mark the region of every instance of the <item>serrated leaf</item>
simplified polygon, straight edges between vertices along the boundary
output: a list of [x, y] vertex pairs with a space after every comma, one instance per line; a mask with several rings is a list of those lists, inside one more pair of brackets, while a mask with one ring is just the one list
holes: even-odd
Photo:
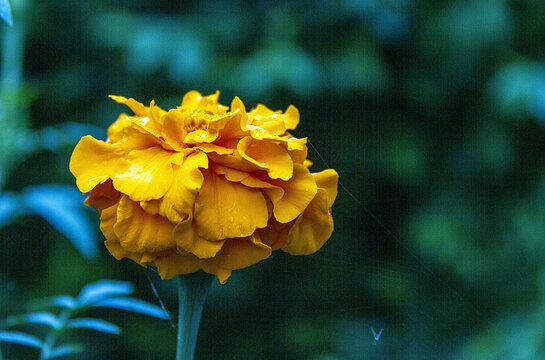
[[82, 345], [78, 344], [66, 344], [58, 347], [52, 350], [46, 358], [47, 359], [53, 359], [72, 354], [80, 353], [84, 351], [84, 347]]
[[13, 23], [10, 4], [8, 0], [0, 0], [0, 18], [3, 19], [10, 27], [14, 24]]
[[138, 299], [130, 298], [124, 297], [126, 298], [114, 298], [106, 299], [96, 303], [95, 306], [102, 307], [106, 307], [120, 309], [124, 310], [138, 313], [166, 320], [170, 318], [170, 314], [161, 308], [157, 306], [144, 301]]
[[14, 218], [21, 213], [21, 210], [17, 196], [11, 193], [7, 192], [2, 192], [4, 193], [0, 193], [0, 228], [11, 221]]
[[39, 299], [34, 302], [34, 306], [39, 308], [52, 307], [63, 307], [69, 309], [74, 309], [77, 305], [77, 301], [73, 297], [66, 295], [56, 296], [47, 298]]
[[43, 344], [41, 340], [34, 336], [25, 333], [13, 331], [0, 331], [0, 342], [8, 342], [37, 348], [41, 348]]
[[67, 325], [68, 328], [83, 328], [90, 329], [101, 332], [119, 335], [121, 333], [121, 329], [116, 325], [101, 319], [85, 318], [75, 318], [77, 319], [70, 320]]
[[10, 327], [25, 324], [37, 324], [46, 325], [56, 329], [60, 328], [61, 325], [60, 322], [55, 315], [47, 312], [39, 312], [33, 313], [20, 315], [16, 316], [10, 316], [6, 318], [4, 323], [6, 327]]
[[59, 185], [37, 185], [25, 188], [23, 192], [23, 198], [26, 205], [29, 209], [46, 220], [59, 231], [69, 239], [85, 259], [93, 259], [97, 257], [98, 251], [94, 230], [83, 211], [83, 200], [81, 194], [75, 188]]
[[101, 281], [86, 285], [81, 291], [77, 299], [77, 300], [81, 306], [87, 305], [91, 305], [97, 302], [108, 298], [122, 296], [131, 294], [133, 290], [133, 285], [127, 282], [105, 280], [99, 280]]

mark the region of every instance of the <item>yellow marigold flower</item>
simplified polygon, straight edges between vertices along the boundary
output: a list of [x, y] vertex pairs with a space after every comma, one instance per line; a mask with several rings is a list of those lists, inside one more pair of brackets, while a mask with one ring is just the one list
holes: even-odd
[[306, 138], [297, 139], [287, 131], [295, 129], [299, 121], [299, 111], [291, 105], [285, 112], [271, 110], [261, 104], [248, 113], [240, 99], [236, 97], [229, 108], [218, 103], [219, 91], [207, 97], [193, 90], [185, 95], [181, 105], [166, 112], [152, 102], [149, 108], [131, 98], [111, 96], [115, 101], [129, 106], [135, 115], [122, 114], [108, 129], [106, 142], [100, 141], [90, 136], [83, 137], [75, 148], [70, 161], [70, 169], [81, 192], [90, 194], [84, 202], [100, 212], [100, 228], [106, 238], [105, 245], [116, 259], [129, 258], [143, 266], [154, 265], [163, 279], [200, 270], [216, 275], [221, 283], [225, 282], [233, 270], [247, 267], [269, 257], [273, 250], [280, 249], [294, 255], [314, 253], [323, 245], [334, 229], [330, 209], [337, 195], [337, 173], [331, 169], [311, 174], [308, 169]]

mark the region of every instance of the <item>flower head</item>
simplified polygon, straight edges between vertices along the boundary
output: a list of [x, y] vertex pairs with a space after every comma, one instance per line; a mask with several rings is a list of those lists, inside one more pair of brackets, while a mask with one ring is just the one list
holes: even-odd
[[214, 274], [223, 284], [234, 270], [250, 266], [270, 256], [273, 250], [280, 249], [291, 254], [309, 254], [318, 250], [331, 235], [334, 226], [330, 209], [336, 197], [338, 174], [331, 169], [311, 174], [308, 169], [306, 138], [297, 139], [287, 131], [295, 129], [299, 121], [299, 111], [291, 105], [285, 112], [271, 110], [261, 104], [248, 113], [238, 96], [233, 100], [230, 108], [218, 103], [219, 92], [208, 96], [192, 91], [185, 95], [181, 105], [166, 112], [153, 102], [147, 107], [131, 98], [111, 96], [115, 101], [127, 105], [135, 115], [122, 114], [108, 129], [105, 143], [87, 135], [78, 142], [70, 161], [70, 169], [81, 192], [90, 194], [84, 202], [100, 212], [100, 228], [106, 238], [105, 246], [116, 259], [129, 258], [143, 266], [154, 265], [163, 279], [200, 270]]

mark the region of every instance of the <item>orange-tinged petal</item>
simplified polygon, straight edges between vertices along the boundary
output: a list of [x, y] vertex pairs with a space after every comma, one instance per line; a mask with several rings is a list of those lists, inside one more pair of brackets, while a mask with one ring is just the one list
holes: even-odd
[[114, 230], [114, 226], [117, 221], [117, 213], [118, 203], [111, 206], [100, 211], [100, 229], [106, 239], [111, 241], [120, 242]]
[[328, 206], [331, 207], [336, 199], [337, 193], [338, 174], [335, 170], [331, 169], [327, 169], [318, 173], [314, 173], [312, 174], [315, 180], [318, 187], [325, 189], [328, 195]]
[[103, 183], [98, 185], [90, 191], [89, 196], [85, 199], [84, 204], [86, 206], [91, 206], [95, 208], [99, 212], [104, 209], [109, 207], [118, 202], [122, 194], [115, 190], [110, 179], [109, 179]]
[[265, 169], [268, 173], [270, 178], [277, 179], [288, 180], [293, 174], [293, 162], [287, 150], [281, 145], [272, 141], [262, 140], [260, 141], [248, 136], [240, 140], [237, 146], [237, 150], [242, 157], [248, 161], [262, 169]]
[[175, 225], [171, 223], [166, 219], [157, 215], [151, 215], [147, 213], [135, 202], [131, 200], [126, 196], [122, 196], [117, 211], [117, 221], [114, 227], [114, 231], [118, 238], [122, 247], [128, 251], [133, 252], [157, 252], [174, 248], [176, 245], [172, 234]]
[[88, 192], [97, 185], [104, 182], [128, 166], [128, 162], [121, 157], [124, 153], [112, 145], [98, 140], [88, 135], [82, 138], [78, 143], [72, 154], [69, 167], [71, 172], [76, 178], [76, 183], [79, 189], [83, 193]]
[[202, 270], [210, 274], [216, 275], [216, 276], [221, 284], [224, 284], [230, 276], [232, 272], [232, 270], [223, 268], [215, 264], [214, 260], [213, 259], [206, 261], [205, 260], [202, 264]]
[[165, 253], [146, 253], [130, 252], [126, 250], [116, 241], [107, 240], [104, 243], [109, 252], [118, 260], [120, 260], [124, 258], [128, 258], [142, 266], [146, 267], [151, 264], [153, 264], [154, 260], [159, 256], [165, 256]]
[[144, 201], [161, 198], [167, 192], [171, 185], [173, 178], [173, 168], [170, 160], [172, 153], [158, 147], [133, 150], [125, 157], [130, 165], [122, 172], [117, 173], [113, 178], [113, 186], [119, 191], [127, 195], [134, 201]]
[[223, 268], [233, 270], [244, 268], [253, 265], [262, 260], [267, 258], [271, 255], [272, 251], [270, 247], [262, 243], [258, 235], [254, 235], [244, 238], [236, 238], [227, 240], [218, 254], [213, 259], [214, 263]]
[[171, 254], [164, 256], [157, 257], [154, 261], [154, 264], [157, 268], [158, 272], [162, 279], [167, 280], [172, 278], [180, 274], [185, 274], [194, 272], [200, 270], [200, 261], [197, 257], [193, 256], [186, 256], [180, 255], [176, 253], [171, 253]]
[[222, 240], [227, 238], [244, 237], [251, 235], [255, 230], [266, 226], [268, 217], [267, 204], [260, 190], [249, 188], [241, 184], [228, 181], [224, 176], [218, 175], [212, 170], [203, 170], [204, 183], [197, 197], [195, 205], [195, 218], [198, 228], [198, 235], [210, 240]]
[[161, 199], [153, 200], [146, 202], [142, 202], [141, 205], [145, 211], [151, 214], [160, 214], [168, 218], [171, 222], [176, 223], [180, 222], [192, 214], [196, 196], [203, 183], [204, 178], [199, 168], [208, 168], [208, 157], [202, 152], [198, 151], [189, 155], [183, 162], [181, 166], [176, 166], [171, 187]]
[[274, 204], [274, 215], [277, 220], [282, 223], [286, 223], [294, 219], [301, 214], [312, 200], [317, 192], [317, 188], [315, 180], [308, 170], [303, 165], [295, 164], [293, 177], [288, 182], [277, 181], [273, 183], [285, 190], [280, 199], [278, 190], [273, 188], [264, 190]]
[[286, 224], [280, 223], [273, 217], [269, 219], [269, 222], [266, 228], [256, 230], [256, 234], [260, 236], [262, 242], [267, 245], [273, 250], [276, 250], [286, 245], [288, 241], [288, 235], [290, 230], [294, 223], [292, 222]]
[[209, 241], [199, 236], [196, 231], [195, 226], [191, 217], [190, 217], [178, 224], [177, 224], [174, 230], [174, 237], [176, 242], [179, 247], [188, 252], [193, 254], [199, 258], [212, 258], [220, 251], [226, 240], [214, 241]]
[[330, 236], [333, 230], [333, 220], [329, 208], [327, 191], [320, 188], [312, 202], [308, 206], [305, 211], [296, 221], [289, 233], [288, 240], [288, 244], [281, 249], [293, 255], [306, 255], [311, 254], [320, 249]]

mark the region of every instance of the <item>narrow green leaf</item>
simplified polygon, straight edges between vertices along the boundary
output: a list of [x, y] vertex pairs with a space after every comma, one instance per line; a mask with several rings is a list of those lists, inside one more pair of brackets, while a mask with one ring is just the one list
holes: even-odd
[[13, 23], [10, 4], [8, 0], [0, 0], [0, 18], [3, 19], [10, 27], [14, 24]]
[[8, 342], [36, 348], [42, 348], [43, 342], [39, 339], [31, 335], [25, 333], [12, 331], [0, 331], [0, 342]]
[[77, 299], [77, 300], [81, 306], [92, 305], [97, 302], [108, 298], [127, 295], [132, 293], [133, 289], [133, 285], [127, 282], [105, 280], [101, 280], [94, 283], [86, 285], [81, 291]]
[[47, 312], [36, 312], [38, 313], [33, 313], [14, 316], [10, 316], [5, 319], [4, 323], [6, 327], [11, 327], [24, 324], [37, 324], [46, 325], [56, 329], [60, 328], [60, 322], [55, 315]]
[[103, 300], [94, 304], [95, 306], [102, 307], [106, 307], [120, 309], [124, 310], [138, 313], [166, 320], [170, 318], [170, 314], [161, 308], [157, 306], [144, 301], [138, 299], [130, 298], [124, 297], [126, 298], [112, 298]]
[[58, 347], [52, 350], [46, 358], [49, 359], [59, 358], [60, 357], [72, 354], [80, 353], [84, 351], [84, 347], [80, 344], [66, 344]]
[[83, 328], [90, 329], [101, 332], [119, 335], [121, 333], [121, 329], [116, 325], [101, 319], [85, 318], [77, 318], [69, 321], [67, 327], [75, 329], [76, 328]]

